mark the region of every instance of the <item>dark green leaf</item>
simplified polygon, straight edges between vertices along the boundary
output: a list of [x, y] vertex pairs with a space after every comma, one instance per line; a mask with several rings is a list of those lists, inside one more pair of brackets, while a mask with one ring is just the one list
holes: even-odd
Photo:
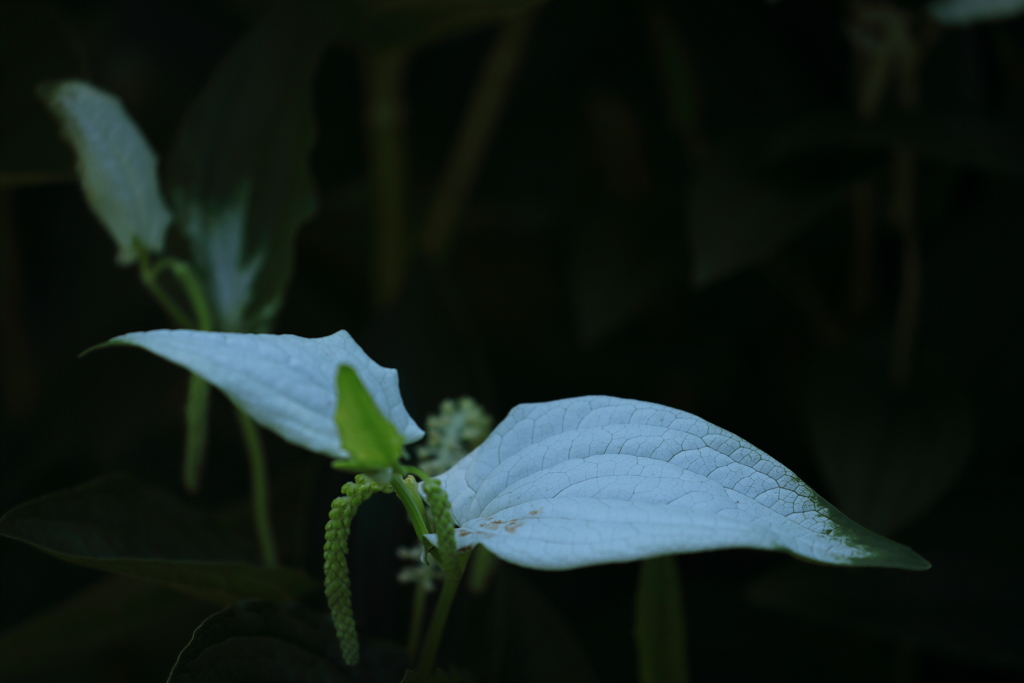
[[220, 683], [343, 683], [348, 681], [332, 624], [326, 614], [316, 613], [298, 604], [277, 604], [260, 601], [242, 601], [209, 617], [197, 628], [191, 641], [180, 654], [168, 678], [168, 683], [195, 683], [216, 681]]
[[337, 377], [338, 395], [338, 405], [335, 416], [342, 443], [351, 456], [351, 460], [336, 460], [333, 464], [336, 468], [359, 471], [370, 471], [381, 470], [397, 464], [401, 455], [403, 439], [392, 424], [381, 413], [352, 368], [344, 365], [339, 368]]
[[60, 141], [52, 121], [34, 91], [36, 84], [47, 80], [79, 77], [82, 73], [82, 68], [68, 38], [66, 27], [62, 26], [53, 10], [44, 2], [2, 2], [0, 6], [0, 185], [25, 184], [70, 180], [74, 177], [73, 158], [68, 148]]
[[[1024, 609], [1024, 591], [1021, 587], [1018, 559], [991, 554], [975, 544], [974, 537], [961, 536], [968, 544], [955, 553], [928, 552], [936, 564], [931, 572], [913, 575], [891, 572], [849, 572], [803, 564], [790, 564], [756, 581], [749, 587], [748, 597], [760, 607], [806, 619], [811, 622], [866, 635], [870, 640], [885, 639], [911, 643], [940, 654], [944, 658], [961, 658], [1024, 671], [1024, 622], [1019, 618]], [[989, 524], [994, 517], [987, 509], [969, 518], [963, 518], [963, 528]], [[1001, 542], [1017, 540], [1002, 532]]]
[[311, 101], [311, 82], [322, 52], [329, 40], [333, 16], [323, 2], [275, 3], [260, 22], [225, 58], [187, 114], [168, 162], [169, 195], [179, 223], [189, 241], [194, 262], [205, 285], [220, 329], [231, 331], [263, 331], [269, 326], [280, 307], [292, 266], [292, 241], [297, 228], [316, 211], [314, 186], [307, 160], [315, 136]]
[[719, 159], [703, 171], [690, 188], [688, 203], [688, 220], [693, 262], [692, 280], [696, 286], [706, 285], [771, 256], [805, 228], [839, 206], [847, 195], [847, 185], [842, 181], [826, 187], [808, 187], [797, 183], [787, 186], [766, 179], [767, 172], [758, 173], [742, 164]]
[[804, 389], [805, 420], [814, 455], [830, 492], [830, 498], [854, 519], [881, 533], [891, 534], [903, 528], [927, 511], [957, 480], [967, 461], [973, 442], [973, 416], [965, 398], [948, 370], [934, 361], [921, 362], [905, 391], [895, 390], [887, 373], [888, 359], [885, 347], [873, 353], [864, 349], [840, 355], [818, 365]]
[[641, 563], [635, 600], [634, 637], [636, 645], [640, 683], [684, 683], [687, 679], [685, 629], [680, 581], [674, 556], [647, 559]]
[[543, 4], [544, 0], [336, 0], [343, 16], [339, 24], [342, 41], [360, 48], [413, 48], [500, 21]]
[[206, 515], [182, 503], [165, 492], [141, 484], [120, 473], [98, 478], [79, 487], [53, 493], [20, 505], [0, 518], [0, 534], [32, 545], [62, 560], [126, 576], [154, 581], [216, 604], [230, 604], [247, 596], [283, 600], [299, 596], [315, 587], [316, 583], [299, 570], [289, 568], [269, 569], [250, 562], [255, 554], [251, 544], [220, 532]]
[[183, 628], [191, 630], [196, 621], [211, 613], [210, 604], [199, 600], [183, 597], [180, 593], [153, 583], [118, 577], [110, 577], [93, 585], [62, 603], [0, 634], [0, 680], [22, 679], [42, 671], [73, 664], [85, 657], [115, 648], [130, 647], [139, 636], [174, 635]]

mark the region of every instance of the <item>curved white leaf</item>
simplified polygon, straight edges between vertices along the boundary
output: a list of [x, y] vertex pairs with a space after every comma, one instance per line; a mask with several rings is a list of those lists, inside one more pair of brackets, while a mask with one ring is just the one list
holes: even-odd
[[536, 569], [561, 570], [665, 555], [730, 548], [779, 550], [821, 563], [925, 569], [930, 565], [913, 551], [860, 527], [825, 501], [784, 466], [744, 440], [689, 413], [646, 402], [602, 396], [591, 396], [517, 406], [481, 445], [440, 478], [451, 500], [460, 549], [480, 543], [507, 562]]
[[336, 379], [339, 366], [343, 364], [352, 367], [379, 410], [395, 427], [407, 444], [419, 440], [424, 433], [407, 412], [400, 395], [397, 370], [382, 367], [371, 359], [346, 331], [341, 331], [326, 337], [311, 339], [290, 335], [223, 333], [179, 329], [129, 333], [113, 338], [107, 343], [137, 346], [183, 367], [218, 388], [258, 423], [291, 443], [316, 453], [347, 459], [334, 418], [338, 402]]
[[130, 266], [137, 258], [135, 239], [154, 255], [162, 252], [171, 217], [162, 197], [157, 172], [157, 156], [118, 98], [82, 80], [66, 80], [41, 86], [39, 90], [41, 97], [60, 122], [63, 134], [75, 150], [78, 160], [78, 172], [85, 196], [92, 210], [118, 246], [117, 263]]

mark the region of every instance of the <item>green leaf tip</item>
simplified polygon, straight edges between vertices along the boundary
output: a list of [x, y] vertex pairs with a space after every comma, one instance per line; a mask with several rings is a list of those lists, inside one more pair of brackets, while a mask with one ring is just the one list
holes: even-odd
[[381, 413], [351, 366], [340, 365], [337, 376], [338, 401], [335, 419], [343, 447], [350, 455], [352, 459], [333, 463], [337, 468], [353, 471], [377, 471], [397, 465], [402, 449], [403, 439], [394, 426]]

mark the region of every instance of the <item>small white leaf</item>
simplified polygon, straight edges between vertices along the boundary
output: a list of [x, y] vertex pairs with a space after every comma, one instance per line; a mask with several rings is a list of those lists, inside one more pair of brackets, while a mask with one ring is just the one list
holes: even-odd
[[1024, 11], [1024, 0], [936, 0], [927, 6], [927, 11], [937, 22], [950, 26], [962, 27], [982, 22], [1010, 19]]
[[78, 171], [83, 191], [91, 209], [118, 246], [117, 263], [130, 266], [137, 259], [135, 238], [154, 255], [162, 252], [171, 216], [160, 193], [156, 155], [118, 98], [82, 80], [67, 80], [41, 86], [38, 91], [45, 103], [59, 120], [63, 134], [75, 150], [78, 161]]
[[602, 396], [591, 396], [517, 406], [480, 446], [439, 478], [451, 499], [460, 550], [480, 543], [507, 562], [535, 569], [560, 570], [667, 555], [730, 548], [778, 550], [821, 563], [925, 569], [930, 564], [911, 550], [860, 527], [825, 501], [784, 466], [744, 440], [689, 413], [646, 402]]
[[156, 330], [130, 333], [113, 338], [108, 344], [122, 344], [140, 347], [183, 367], [223, 391], [229, 399], [259, 423], [285, 440], [310, 451], [337, 458], [350, 457], [343, 449], [334, 417], [338, 402], [336, 378], [341, 364], [352, 367], [379, 410], [395, 427], [407, 444], [419, 440], [424, 433], [407, 412], [400, 395], [397, 370], [382, 367], [371, 359], [346, 331], [340, 331], [327, 337], [311, 339], [289, 335], [225, 333], [189, 330]]

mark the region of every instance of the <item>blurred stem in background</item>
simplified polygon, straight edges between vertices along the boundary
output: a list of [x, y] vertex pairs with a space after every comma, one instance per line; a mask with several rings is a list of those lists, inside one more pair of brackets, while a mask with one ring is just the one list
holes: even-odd
[[363, 59], [363, 76], [366, 90], [365, 123], [369, 149], [369, 161], [376, 216], [374, 255], [373, 300], [376, 308], [383, 309], [395, 302], [401, 290], [406, 261], [405, 194], [406, 157], [405, 104], [402, 88], [408, 57], [407, 49], [395, 48], [371, 51]]
[[455, 234], [466, 208], [467, 200], [524, 54], [533, 14], [527, 13], [506, 21], [500, 30], [480, 70], [474, 90], [468, 103], [456, 140], [441, 177], [424, 229], [422, 241], [424, 251], [431, 261], [438, 262], [447, 256]]
[[[926, 50], [936, 37], [934, 24], [926, 23], [924, 29], [915, 33], [916, 15], [887, 2], [856, 1], [851, 3], [847, 32], [854, 50], [857, 111], [868, 122], [876, 117], [884, 101], [887, 89], [894, 88], [899, 108], [908, 114], [916, 109], [919, 101], [919, 72]], [[915, 195], [917, 154], [907, 142], [895, 142], [892, 150], [888, 218], [900, 234], [902, 242], [900, 287], [897, 298], [896, 317], [890, 362], [890, 378], [897, 388], [905, 387], [911, 375], [914, 343], [922, 285], [922, 273], [919, 249], [919, 229], [916, 217]], [[862, 250], [871, 247], [873, 219], [864, 212], [874, 212], [874, 203], [870, 201], [870, 187], [865, 185], [851, 194], [851, 203], [854, 214], [855, 250], [851, 290], [852, 312], [856, 315], [865, 304], [869, 286], [862, 268], [870, 266]]]
[[270, 568], [278, 568], [279, 564], [271, 522], [269, 480], [266, 456], [258, 429], [249, 417], [236, 407], [236, 415], [240, 430], [244, 438], [249, 464], [252, 508], [257, 539], [264, 565]]

